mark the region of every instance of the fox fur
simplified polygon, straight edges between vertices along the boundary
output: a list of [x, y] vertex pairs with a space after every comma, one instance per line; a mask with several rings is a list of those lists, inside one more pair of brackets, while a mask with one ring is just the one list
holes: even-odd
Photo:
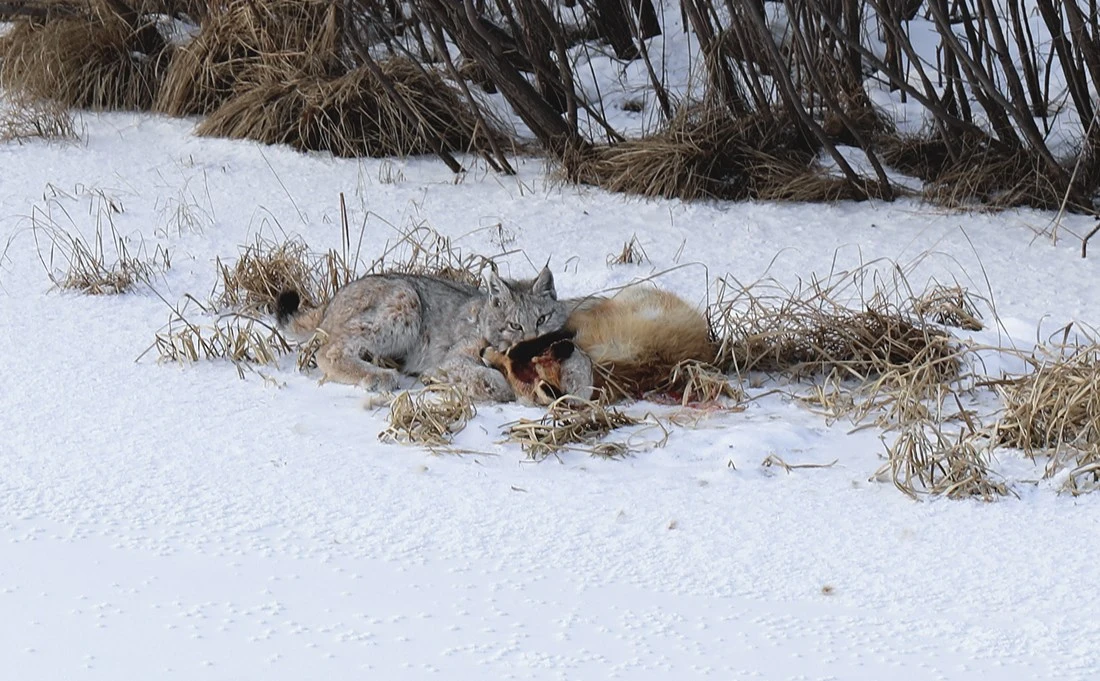
[[518, 343], [507, 351], [482, 353], [483, 361], [505, 373], [514, 392], [522, 401], [545, 405], [565, 393], [587, 398], [595, 391], [601, 391], [609, 398], [615, 399], [669, 389], [672, 369], [685, 360], [709, 362], [715, 359], [716, 349], [706, 317], [688, 303], [671, 292], [639, 285], [625, 289], [613, 297], [594, 297], [565, 303], [572, 311], [562, 332]]

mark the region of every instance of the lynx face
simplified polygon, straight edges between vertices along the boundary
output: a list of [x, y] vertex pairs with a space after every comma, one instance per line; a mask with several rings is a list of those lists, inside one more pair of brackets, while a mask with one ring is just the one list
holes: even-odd
[[545, 267], [533, 281], [506, 282], [493, 273], [489, 279], [489, 297], [480, 315], [479, 324], [483, 339], [490, 345], [503, 352], [517, 342], [559, 330], [564, 326], [567, 318], [565, 306], [557, 300], [552, 273]]

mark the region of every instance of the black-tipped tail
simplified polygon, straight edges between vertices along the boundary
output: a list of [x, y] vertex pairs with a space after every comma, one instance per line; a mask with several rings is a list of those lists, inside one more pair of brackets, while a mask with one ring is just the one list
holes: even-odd
[[285, 327], [290, 320], [298, 311], [301, 303], [301, 299], [298, 292], [291, 290], [280, 292], [277, 298], [276, 303], [276, 319], [280, 327]]

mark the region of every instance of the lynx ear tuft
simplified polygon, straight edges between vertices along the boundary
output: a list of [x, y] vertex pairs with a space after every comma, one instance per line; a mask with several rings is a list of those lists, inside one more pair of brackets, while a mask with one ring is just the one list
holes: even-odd
[[532, 284], [532, 293], [556, 300], [557, 298], [556, 290], [552, 273], [548, 266], [544, 266]]
[[511, 289], [505, 281], [499, 277], [495, 270], [489, 272], [488, 279], [488, 289], [490, 297], [496, 300], [503, 298], [511, 294]]

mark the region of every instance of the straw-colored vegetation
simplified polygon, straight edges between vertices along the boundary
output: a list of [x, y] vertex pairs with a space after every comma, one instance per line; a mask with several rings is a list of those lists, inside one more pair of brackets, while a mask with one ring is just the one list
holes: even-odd
[[330, 75], [346, 69], [338, 55], [340, 44], [340, 25], [336, 4], [321, 0], [269, 0], [262, 2], [247, 0], [231, 0], [203, 19], [199, 36], [180, 49], [165, 77], [165, 81], [156, 103], [156, 110], [172, 115], [210, 114], [234, 95], [246, 92], [256, 86], [283, 78]]
[[145, 110], [151, 108], [173, 50], [163, 40], [157, 43], [156, 51], [147, 53], [131, 26], [111, 12], [104, 10], [77, 17], [64, 17], [41, 23], [21, 21], [0, 38], [0, 87], [37, 98], [53, 100], [67, 107], [97, 109]]
[[989, 502], [1010, 493], [1005, 483], [995, 479], [988, 466], [990, 444], [989, 440], [973, 433], [961, 433], [953, 438], [945, 433], [935, 424], [915, 422], [900, 432], [893, 444], [887, 446], [887, 462], [876, 474], [877, 479], [891, 480], [897, 488], [913, 498], [924, 492], [956, 499], [975, 497]]
[[995, 429], [997, 444], [1018, 448], [1030, 456], [1050, 456], [1046, 474], [1052, 475], [1068, 467], [1069, 471], [1065, 485], [1067, 490], [1076, 493], [1093, 490], [1100, 486], [1100, 343], [1088, 343], [1044, 350], [1042, 355], [1035, 359], [1036, 368], [1026, 375], [997, 381], [996, 387], [1003, 400], [1004, 412]]
[[436, 447], [447, 445], [453, 440], [454, 435], [461, 431], [476, 414], [476, 409], [471, 399], [458, 386], [437, 384], [414, 391], [403, 391], [396, 396], [390, 406], [389, 425], [379, 436], [382, 440], [400, 443]]
[[71, 141], [79, 138], [78, 129], [72, 111], [53, 101], [21, 96], [13, 101], [0, 98], [0, 142], [13, 142], [21, 143], [35, 139]]
[[[37, 252], [48, 277], [57, 289], [74, 291], [91, 295], [111, 295], [124, 293], [143, 283], [149, 283], [154, 276], [170, 268], [171, 260], [167, 249], [159, 245], [150, 252], [143, 240], [135, 243], [116, 230], [113, 218], [123, 210], [122, 204], [101, 190], [91, 189], [81, 196], [67, 195], [68, 199], [87, 198], [89, 215], [94, 219], [94, 225], [78, 226], [58, 198], [52, 198], [43, 205], [34, 207], [29, 218], [30, 232], [37, 243]], [[91, 231], [91, 237], [84, 237], [85, 231]]]
[[632, 139], [609, 145], [589, 147], [567, 153], [562, 157], [562, 173], [572, 181], [595, 185], [613, 191], [667, 198], [741, 200], [751, 198], [774, 200], [829, 201], [844, 199], [863, 199], [880, 194], [872, 182], [857, 189], [815, 165], [818, 150], [783, 115], [756, 115], [735, 117], [716, 108], [704, 106], [684, 109], [659, 132], [640, 139]]
[[565, 396], [548, 405], [545, 415], [538, 419], [521, 419], [507, 426], [507, 441], [518, 443], [531, 459], [540, 460], [566, 449], [585, 451], [597, 456], [612, 458], [624, 456], [631, 451], [626, 443], [601, 442], [602, 438], [613, 430], [624, 427], [638, 425], [644, 421], [629, 416], [614, 408], [592, 401]]
[[[274, 76], [256, 83], [229, 98], [198, 126], [197, 135], [251, 139], [270, 144], [286, 144], [300, 150], [321, 150], [345, 157], [378, 156], [402, 156], [435, 152], [440, 148], [463, 151], [484, 146], [486, 134], [498, 134], [483, 127], [447, 84], [436, 74], [407, 59], [395, 58], [380, 62], [381, 75], [392, 83], [400, 102], [388, 93], [379, 78], [365, 66], [336, 76]], [[412, 118], [401, 107], [402, 102], [414, 113]]]

